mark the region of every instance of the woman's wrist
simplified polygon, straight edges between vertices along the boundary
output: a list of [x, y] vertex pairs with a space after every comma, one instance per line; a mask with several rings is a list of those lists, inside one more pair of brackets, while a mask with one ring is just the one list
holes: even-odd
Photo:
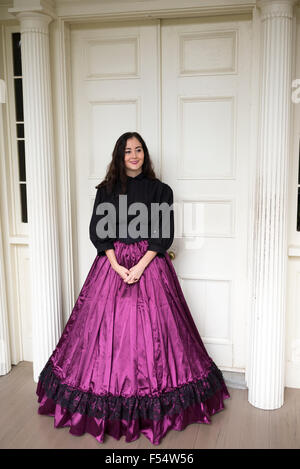
[[109, 250], [105, 250], [106, 255], [108, 258], [110, 262], [112, 268], [115, 270], [119, 267], [119, 263], [118, 263], [116, 258], [114, 249], [107, 249]]
[[[140, 265], [144, 270], [152, 260], [157, 254], [157, 252], [153, 251], [146, 251], [144, 255], [138, 262], [139, 266]], [[114, 249], [107, 249], [109, 250], [105, 250], [105, 252], [109, 260], [111, 265], [114, 270], [117, 270], [120, 265], [117, 260], [116, 258]]]
[[146, 251], [146, 252], [142, 258], [140, 259], [138, 263], [144, 268], [148, 267], [147, 266], [157, 254], [157, 252], [151, 251]]
[[119, 266], [118, 262], [111, 262], [111, 265], [112, 269], [116, 271]]

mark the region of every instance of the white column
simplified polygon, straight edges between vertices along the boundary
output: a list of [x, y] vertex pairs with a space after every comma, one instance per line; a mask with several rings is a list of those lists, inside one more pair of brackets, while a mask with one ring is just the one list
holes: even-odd
[[56, 201], [56, 194], [52, 110], [50, 61], [49, 52], [49, 24], [52, 20], [52, 16], [43, 12], [43, 1], [38, 11], [25, 11], [27, 2], [22, 2], [22, 12], [16, 8], [8, 10], [14, 13], [20, 22], [23, 84], [24, 118], [26, 161], [26, 173], [28, 180], [28, 213], [30, 252], [32, 321], [33, 329], [33, 352], [34, 380], [37, 381], [38, 376], [57, 343], [62, 332], [61, 305], [61, 288], [59, 258], [58, 231], [58, 221]]
[[[6, 291], [5, 273], [4, 264], [4, 257], [2, 236], [1, 223], [1, 217], [0, 220], [0, 375], [6, 375], [11, 369], [11, 362], [10, 345], [8, 325], [8, 313]], [[4, 80], [0, 80], [0, 155], [4, 156], [4, 148], [3, 146], [4, 138], [2, 112], [2, 106], [6, 101], [6, 89]]]
[[[11, 369], [11, 363], [10, 344], [8, 324], [8, 316], [7, 301], [6, 292], [4, 263], [3, 250], [2, 237], [1, 222], [0, 218], [0, 258], [1, 256], [0, 265], [0, 376], [8, 373]], [[0, 120], [0, 127], [1, 125], [1, 118]], [[0, 112], [1, 114], [1, 107]]]
[[261, 61], [259, 135], [257, 163], [254, 245], [253, 298], [251, 317], [251, 343], [249, 357], [248, 400], [253, 406], [264, 409], [276, 409], [282, 406], [284, 400], [285, 356], [284, 358], [285, 339], [286, 289], [287, 267], [287, 243], [288, 173], [290, 125], [291, 81], [292, 24], [294, 0], [259, 0], [257, 4], [261, 11]]

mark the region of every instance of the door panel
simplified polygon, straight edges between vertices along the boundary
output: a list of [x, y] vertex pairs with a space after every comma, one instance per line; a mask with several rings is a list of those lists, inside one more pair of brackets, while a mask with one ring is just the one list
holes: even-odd
[[176, 238], [171, 249], [175, 252], [174, 264], [192, 314], [209, 353], [221, 367], [228, 368], [245, 368], [246, 345], [247, 281], [246, 275], [247, 261], [248, 206], [250, 103], [251, 21], [210, 20], [200, 19], [164, 20], [162, 24], [162, 176], [174, 188], [175, 202]]
[[73, 237], [78, 247], [78, 270], [76, 290], [78, 293], [85, 279], [92, 262], [96, 255], [96, 251], [89, 239], [89, 222], [96, 193], [95, 187], [105, 176], [107, 166], [110, 161], [115, 143], [120, 135], [128, 131], [137, 131], [144, 137], [156, 168], [158, 168], [160, 156], [160, 121], [159, 54], [159, 29], [157, 20], [138, 22], [119, 22], [107, 24], [72, 25], [71, 34], [71, 44], [74, 122], [74, 192], [76, 199], [76, 232]]

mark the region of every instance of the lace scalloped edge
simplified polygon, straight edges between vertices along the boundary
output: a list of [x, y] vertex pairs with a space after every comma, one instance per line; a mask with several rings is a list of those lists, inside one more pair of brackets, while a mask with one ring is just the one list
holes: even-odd
[[36, 393], [40, 397], [45, 392], [46, 396], [54, 401], [62, 407], [73, 413], [77, 412], [87, 416], [112, 420], [114, 419], [130, 421], [140, 418], [155, 420], [159, 420], [167, 415], [177, 414], [189, 407], [201, 403], [212, 397], [222, 389], [226, 390], [225, 384], [221, 370], [212, 362], [208, 373], [206, 377], [193, 382], [188, 382], [173, 389], [172, 391], [164, 392], [157, 396], [149, 396], [151, 395], [126, 397], [119, 395], [113, 395], [109, 393], [105, 395], [97, 395], [90, 392], [84, 391], [63, 383], [55, 373], [52, 361], [49, 359], [39, 377]]

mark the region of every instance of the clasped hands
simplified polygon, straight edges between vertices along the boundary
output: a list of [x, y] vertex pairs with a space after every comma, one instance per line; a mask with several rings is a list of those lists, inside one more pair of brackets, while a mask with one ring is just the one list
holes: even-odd
[[142, 274], [145, 268], [142, 264], [138, 263], [129, 269], [119, 264], [113, 269], [121, 276], [121, 277], [124, 281], [126, 283], [130, 284], [135, 283], [138, 281]]
[[129, 284], [136, 283], [140, 278], [143, 272], [149, 263], [154, 259], [157, 254], [157, 251], [148, 250], [138, 262], [134, 266], [129, 269], [119, 264], [116, 258], [115, 253], [113, 249], [109, 249], [105, 251], [113, 269], [120, 275], [124, 282]]

